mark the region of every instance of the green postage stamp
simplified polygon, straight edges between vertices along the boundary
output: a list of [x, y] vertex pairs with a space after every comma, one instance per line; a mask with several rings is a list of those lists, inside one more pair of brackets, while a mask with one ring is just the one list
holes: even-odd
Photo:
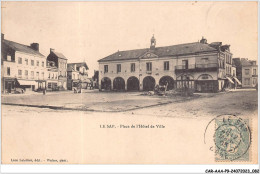
[[249, 161], [249, 149], [251, 142], [251, 134], [249, 126], [249, 119], [245, 119], [245, 120], [236, 116], [228, 115], [224, 115], [226, 116], [221, 116], [216, 118], [215, 121], [215, 133], [214, 137], [215, 143], [215, 160], [218, 161]]

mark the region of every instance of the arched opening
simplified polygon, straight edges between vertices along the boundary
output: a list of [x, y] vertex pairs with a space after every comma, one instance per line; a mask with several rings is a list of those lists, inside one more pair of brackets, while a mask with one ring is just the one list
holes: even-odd
[[218, 83], [215, 79], [214, 81], [213, 78], [211, 75], [207, 74], [201, 74], [197, 79], [195, 85], [195, 90], [198, 92], [216, 92], [218, 89]]
[[127, 90], [130, 91], [138, 91], [139, 89], [139, 81], [137, 77], [131, 76], [133, 77], [129, 77], [127, 81]]
[[153, 91], [155, 86], [155, 79], [153, 77], [149, 76], [148, 76], [144, 78], [143, 81], [143, 90], [146, 91]]
[[123, 78], [119, 77], [118, 77], [114, 79], [113, 84], [113, 89], [116, 90], [120, 90], [118, 91], [125, 90], [125, 82]]
[[185, 89], [190, 88], [194, 89], [194, 77], [192, 75], [188, 74], [183, 74], [179, 75], [176, 79], [176, 89]]
[[159, 81], [159, 85], [162, 86], [167, 85], [167, 90], [171, 90], [174, 89], [174, 79], [172, 77], [168, 76], [165, 76], [161, 77]]
[[110, 78], [106, 77], [104, 77], [101, 81], [101, 89], [110, 90], [111, 90], [111, 82]]

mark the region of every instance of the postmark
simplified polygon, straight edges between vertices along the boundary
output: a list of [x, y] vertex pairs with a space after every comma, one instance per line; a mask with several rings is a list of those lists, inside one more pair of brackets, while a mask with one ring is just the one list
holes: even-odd
[[[214, 129], [213, 136], [214, 147], [210, 147], [211, 149], [216, 148], [214, 149], [215, 155], [215, 161], [217, 162], [240, 161], [249, 161], [250, 159], [250, 155], [249, 150], [251, 143], [251, 131], [249, 125], [250, 120], [247, 118], [243, 119], [237, 116], [233, 115], [220, 115], [222, 116], [218, 116], [209, 122], [205, 131], [205, 134], [206, 134], [208, 128], [211, 123], [211, 127], [212, 126], [214, 125]], [[204, 136], [205, 139], [205, 135]]]

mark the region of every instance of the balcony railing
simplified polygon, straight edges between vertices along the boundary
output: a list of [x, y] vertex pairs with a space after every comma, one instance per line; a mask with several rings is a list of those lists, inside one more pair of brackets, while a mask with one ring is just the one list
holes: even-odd
[[178, 70], [184, 70], [191, 69], [195, 69], [195, 64], [191, 65], [179, 65], [175, 66], [175, 69]]
[[175, 72], [193, 72], [208, 71], [213, 71], [217, 70], [218, 66], [218, 64], [216, 63], [210, 63], [208, 64], [197, 64], [183, 65], [179, 65], [175, 66]]

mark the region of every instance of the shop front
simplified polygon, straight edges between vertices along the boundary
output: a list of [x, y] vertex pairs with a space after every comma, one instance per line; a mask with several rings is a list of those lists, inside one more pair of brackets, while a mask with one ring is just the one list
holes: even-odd
[[15, 92], [16, 80], [15, 78], [4, 78], [3, 81], [4, 85], [3, 83], [4, 90], [3, 88], [3, 93], [14, 93]]
[[213, 80], [213, 77], [211, 75], [207, 74], [203, 74], [198, 77], [198, 78], [195, 82], [195, 91], [198, 92], [217, 92], [218, 90], [218, 82], [217, 80]]
[[22, 80], [18, 79], [17, 82], [19, 83], [16, 83], [16, 90], [20, 89], [19, 90], [19, 91], [22, 90], [22, 93], [28, 91], [35, 91], [37, 88], [37, 82], [33, 80]]

